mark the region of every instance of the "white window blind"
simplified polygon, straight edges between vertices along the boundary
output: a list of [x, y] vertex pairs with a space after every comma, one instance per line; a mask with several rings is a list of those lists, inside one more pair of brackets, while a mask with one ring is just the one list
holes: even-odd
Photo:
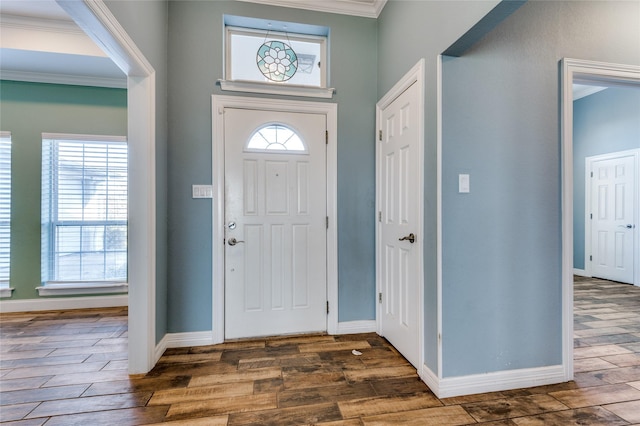
[[42, 245], [42, 271], [44, 284], [78, 282], [92, 283], [127, 281], [127, 144], [125, 138], [65, 135], [43, 135], [42, 172]]
[[0, 287], [8, 287], [10, 276], [10, 251], [11, 247], [10, 236], [11, 196], [11, 135], [6, 132], [0, 132]]

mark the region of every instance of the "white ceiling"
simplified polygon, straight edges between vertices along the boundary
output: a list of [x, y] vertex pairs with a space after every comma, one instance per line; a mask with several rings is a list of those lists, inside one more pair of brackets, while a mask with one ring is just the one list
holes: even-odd
[[607, 87], [600, 86], [596, 85], [581, 84], [573, 83], [573, 99], [574, 101], [593, 94], [606, 89]]
[[[0, 75], [2, 79], [111, 87], [126, 87], [126, 77], [122, 72], [75, 24], [63, 9], [53, 0], [0, 0]], [[388, 0], [238, 0], [250, 2], [370, 17], [377, 17]], [[605, 89], [606, 87], [574, 84], [574, 100], [584, 97]]]
[[0, 3], [0, 14], [5, 15], [12, 15], [60, 20], [72, 21], [71, 20], [65, 11], [53, 0], [30, 0], [32, 1], [23, 0], [19, 1], [15, 0], [2, 0]]
[[43, 82], [50, 83], [126, 88], [126, 76], [71, 19], [61, 7], [53, 0], [0, 0], [0, 78], [10, 80]]
[[[0, 78], [12, 80], [111, 87], [126, 87], [126, 77], [121, 71], [75, 24], [61, 7], [53, 0], [0, 0]], [[238, 0], [281, 6], [376, 18], [388, 0]]]

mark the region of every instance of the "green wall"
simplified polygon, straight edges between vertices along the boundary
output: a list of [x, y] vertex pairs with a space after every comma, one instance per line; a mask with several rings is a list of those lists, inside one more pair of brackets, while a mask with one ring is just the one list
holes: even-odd
[[11, 299], [30, 299], [39, 298], [35, 288], [41, 285], [40, 265], [41, 159], [42, 132], [127, 136], [127, 92], [123, 89], [116, 89], [8, 81], [4, 80], [0, 82], [0, 130], [11, 132], [12, 144], [11, 267], [10, 286], [15, 288]]

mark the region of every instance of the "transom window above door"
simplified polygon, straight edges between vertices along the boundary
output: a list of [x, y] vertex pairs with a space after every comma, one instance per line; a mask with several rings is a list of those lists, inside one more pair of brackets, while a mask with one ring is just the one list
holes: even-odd
[[226, 15], [225, 20], [225, 77], [219, 82], [223, 90], [331, 98], [335, 89], [327, 88], [328, 77], [327, 68], [328, 37], [329, 27]]
[[267, 152], [282, 153], [286, 151], [297, 154], [302, 153], [307, 153], [307, 149], [304, 143], [298, 134], [293, 129], [281, 124], [268, 124], [255, 131], [248, 141], [245, 148], [245, 152]]

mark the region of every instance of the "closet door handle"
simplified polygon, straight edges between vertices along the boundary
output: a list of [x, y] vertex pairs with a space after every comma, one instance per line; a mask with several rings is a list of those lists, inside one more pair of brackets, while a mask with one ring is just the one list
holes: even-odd
[[409, 243], [414, 243], [416, 238], [414, 234], [412, 233], [411, 233], [407, 236], [405, 236], [401, 238], [399, 238], [399, 241], [406, 241], [404, 240], [411, 242]]

